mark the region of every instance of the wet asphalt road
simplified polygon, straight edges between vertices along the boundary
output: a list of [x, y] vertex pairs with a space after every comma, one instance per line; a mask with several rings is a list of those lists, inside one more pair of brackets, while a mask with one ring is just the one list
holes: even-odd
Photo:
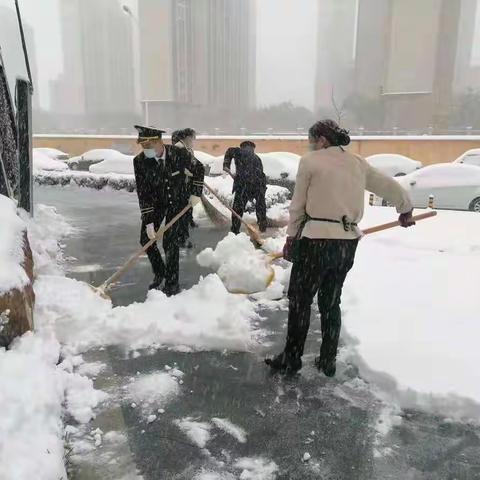
[[[126, 434], [127, 444], [119, 450], [72, 461], [70, 478], [76, 480], [131, 479], [135, 469], [145, 480], [170, 479], [193, 479], [201, 469], [216, 472], [225, 479], [240, 478], [241, 471], [234, 467], [235, 459], [258, 456], [275, 461], [279, 468], [278, 479], [367, 480], [400, 479], [417, 480], [480, 480], [480, 430], [472, 425], [449, 422], [442, 418], [416, 411], [400, 411], [401, 421], [384, 436], [378, 436], [376, 427], [380, 412], [386, 407], [359, 378], [355, 365], [340, 364], [338, 377], [331, 380], [319, 375], [311, 364], [319, 342], [319, 321], [313, 321], [302, 374], [292, 379], [269, 374], [262, 361], [265, 353], [280, 350], [283, 341], [286, 311], [280, 310], [259, 312], [266, 319], [261, 323], [268, 332], [264, 340], [265, 348], [253, 353], [210, 352], [186, 353], [163, 350], [131, 358], [115, 347], [89, 352], [85, 358], [105, 362], [109, 366], [96, 380], [96, 386], [115, 394], [138, 372], [146, 374], [175, 363], [185, 373], [183, 390], [194, 393], [177, 396], [162, 417], [148, 426], [137, 411], [120, 395], [100, 412], [92, 427], [99, 426], [103, 431], [120, 430]], [[108, 192], [74, 188], [36, 187], [36, 201], [55, 206], [80, 232], [66, 240], [65, 254], [71, 258], [68, 275], [98, 285], [137, 248], [140, 226], [136, 196], [123, 192]], [[241, 444], [228, 435], [217, 434], [208, 444], [208, 453], [192, 445], [172, 421], [189, 416], [205, 422], [214, 417], [228, 418], [248, 431], [248, 442]], [[188, 288], [209, 272], [199, 268], [194, 255], [207, 246], [213, 246], [226, 232], [203, 224], [194, 234], [195, 250], [183, 252], [181, 263], [182, 287]], [[143, 259], [113, 292], [112, 299], [117, 306], [144, 300], [151, 273], [147, 259]], [[313, 458], [308, 462], [301, 462], [305, 451]]]

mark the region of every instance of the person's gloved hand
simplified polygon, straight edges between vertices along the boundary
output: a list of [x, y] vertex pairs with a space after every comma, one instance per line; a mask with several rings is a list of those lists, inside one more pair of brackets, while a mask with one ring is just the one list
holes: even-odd
[[295, 240], [295, 238], [293, 237], [287, 237], [286, 242], [283, 249], [283, 255], [284, 259], [288, 261], [292, 261], [293, 252], [293, 248]]
[[194, 207], [201, 201], [201, 197], [193, 195], [191, 195], [190, 198], [190, 204]]
[[147, 235], [150, 240], [153, 240], [156, 236], [155, 228], [153, 223], [146, 225], [146, 231]]
[[412, 214], [413, 210], [411, 211], [406, 213], [400, 214], [398, 221], [399, 221], [401, 227], [407, 228], [415, 225], [417, 223], [412, 219]]

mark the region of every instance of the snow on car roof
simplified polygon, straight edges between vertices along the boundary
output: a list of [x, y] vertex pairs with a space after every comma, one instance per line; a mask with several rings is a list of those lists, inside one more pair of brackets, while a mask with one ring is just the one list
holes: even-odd
[[422, 169], [411, 173], [397, 180], [402, 184], [408, 185], [411, 180], [427, 180], [433, 185], [441, 186], [476, 185], [480, 186], [480, 169], [476, 166], [460, 164], [436, 164], [425, 167]]

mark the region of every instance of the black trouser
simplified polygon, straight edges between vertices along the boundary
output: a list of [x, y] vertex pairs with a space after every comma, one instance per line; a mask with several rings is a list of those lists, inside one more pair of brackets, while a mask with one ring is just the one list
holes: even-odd
[[318, 305], [321, 318], [322, 342], [320, 354], [321, 361], [329, 361], [336, 358], [341, 325], [341, 311], [340, 307], [343, 284], [349, 271], [353, 266], [358, 240], [330, 240], [302, 238], [298, 242], [294, 256], [288, 295], [289, 301], [288, 331], [285, 352], [294, 357], [300, 358], [303, 354], [304, 347], [310, 324], [311, 305], [314, 297], [318, 291]]
[[[178, 285], [179, 277], [179, 236], [183, 226], [180, 218], [163, 236], [163, 246], [165, 253], [166, 261], [164, 262], [156, 242], [146, 252], [150, 261], [153, 272], [156, 277], [161, 277], [165, 278], [165, 286], [170, 287]], [[165, 214], [161, 212], [155, 212], [155, 219], [154, 224], [156, 232], [159, 229], [164, 219], [167, 224], [178, 212], [170, 213]], [[142, 246], [149, 242], [149, 239], [146, 232], [146, 224], [142, 222], [140, 240]]]
[[[233, 209], [241, 218], [243, 215], [248, 201], [255, 201], [257, 222], [260, 228], [266, 227], [267, 220], [266, 213], [265, 188], [262, 187], [254, 188], [239, 187], [235, 192], [233, 207]], [[241, 222], [236, 216], [232, 214], [232, 224], [231, 231], [237, 235], [240, 231]]]

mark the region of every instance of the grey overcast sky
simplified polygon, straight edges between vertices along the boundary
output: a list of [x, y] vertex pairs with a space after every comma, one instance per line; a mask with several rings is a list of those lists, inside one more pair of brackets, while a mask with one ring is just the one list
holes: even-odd
[[[277, 103], [283, 101], [289, 101], [309, 107], [313, 106], [313, 90], [315, 70], [316, 32], [316, 8], [317, 0], [257, 0], [257, 102], [261, 106]], [[40, 102], [43, 107], [48, 107], [50, 102], [50, 80], [56, 78], [63, 69], [58, 8], [59, 0], [19, 0], [25, 22], [30, 24], [34, 29], [40, 98]], [[10, 55], [21, 55], [21, 47], [19, 39], [13, 51], [3, 52], [5, 62], [8, 66]], [[14, 7], [14, 0], [0, 0], [0, 6]], [[134, 9], [137, 0], [119, 0], [119, 5], [127, 3]], [[0, 44], [2, 44], [1, 22], [0, 18]], [[20, 74], [25, 72], [14, 72]]]

